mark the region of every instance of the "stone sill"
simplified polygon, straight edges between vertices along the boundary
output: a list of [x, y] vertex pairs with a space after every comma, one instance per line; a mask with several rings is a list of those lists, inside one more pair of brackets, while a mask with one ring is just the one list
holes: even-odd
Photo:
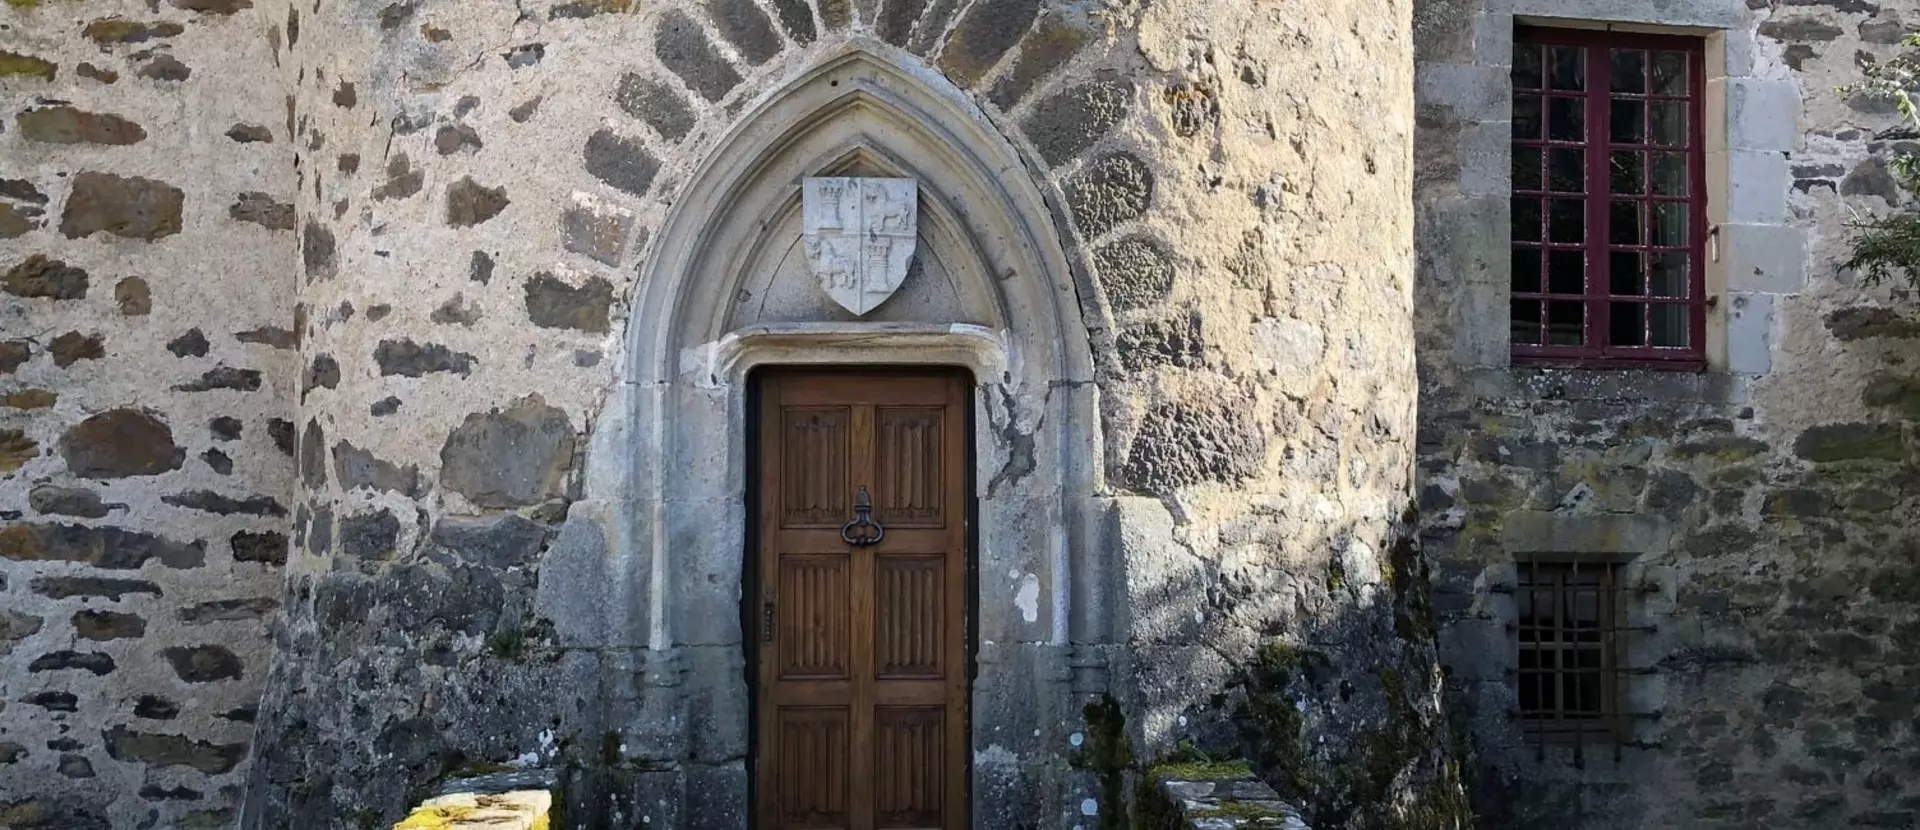
[[1505, 367], [1466, 369], [1461, 373], [1462, 391], [1477, 398], [1527, 402], [1542, 401], [1649, 401], [1719, 405], [1742, 403], [1750, 377], [1714, 370], [1677, 371], [1673, 369], [1625, 368], [1575, 368], [1517, 364]]
[[1237, 830], [1241, 828], [1278, 828], [1282, 830], [1312, 830], [1294, 806], [1282, 800], [1274, 790], [1242, 767], [1237, 770], [1227, 767], [1220, 774], [1192, 775], [1176, 768], [1154, 769], [1149, 783], [1162, 803], [1170, 808], [1166, 830]]

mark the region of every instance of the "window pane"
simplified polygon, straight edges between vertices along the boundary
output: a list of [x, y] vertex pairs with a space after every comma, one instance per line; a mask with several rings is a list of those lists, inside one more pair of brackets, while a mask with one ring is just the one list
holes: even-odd
[[1541, 287], [1542, 277], [1541, 249], [1526, 247], [1516, 247], [1512, 250], [1510, 283], [1512, 291], [1518, 293], [1538, 293]]
[[1641, 253], [1630, 251], [1612, 251], [1609, 255], [1609, 290], [1612, 295], [1636, 296], [1645, 294], [1646, 285]]
[[1645, 304], [1616, 302], [1609, 306], [1609, 343], [1614, 346], [1634, 347], [1645, 345]]
[[1610, 154], [1610, 188], [1612, 193], [1624, 195], [1639, 195], [1645, 193], [1645, 162], [1646, 154], [1638, 151], [1615, 151]]
[[1658, 146], [1669, 147], [1682, 147], [1687, 145], [1687, 104], [1681, 101], [1656, 101], [1649, 104], [1650, 112], [1650, 142]]
[[1689, 205], [1685, 203], [1661, 202], [1653, 204], [1652, 233], [1651, 245], [1665, 247], [1681, 247], [1687, 244], [1688, 213]]
[[1688, 93], [1687, 53], [1679, 52], [1657, 52], [1654, 57], [1652, 69], [1653, 93], [1663, 95], [1684, 95]]
[[1688, 174], [1686, 153], [1654, 153], [1653, 158], [1653, 190], [1655, 194], [1666, 196], [1688, 196]]
[[1513, 188], [1517, 191], [1538, 191], [1542, 189], [1543, 176], [1542, 171], [1542, 152], [1539, 147], [1513, 147]]
[[1526, 713], [1541, 713], [1551, 708], [1551, 699], [1547, 692], [1547, 684], [1552, 680], [1552, 676], [1536, 673], [1520, 675], [1518, 691], [1519, 704], [1522, 711]]
[[1528, 592], [1529, 598], [1528, 602], [1532, 613], [1533, 625], [1550, 628], [1554, 625], [1555, 615], [1555, 593], [1552, 589], [1553, 584], [1550, 579], [1539, 583], [1535, 589]]
[[1672, 251], [1652, 254], [1651, 296], [1680, 298], [1688, 296], [1689, 273], [1688, 266], [1688, 256], [1685, 252]]
[[1585, 69], [1586, 57], [1584, 48], [1568, 46], [1551, 46], [1549, 50], [1549, 70], [1552, 89], [1566, 91], [1584, 91], [1586, 87]]
[[1511, 77], [1515, 89], [1538, 90], [1541, 86], [1544, 75], [1543, 49], [1540, 45], [1515, 45]]
[[1513, 117], [1513, 138], [1520, 140], [1540, 140], [1543, 134], [1543, 103], [1541, 98], [1529, 96], [1515, 98]]
[[1585, 257], [1584, 250], [1551, 250], [1548, 257], [1548, 289], [1550, 293], [1565, 294], [1585, 294]]
[[1556, 192], [1569, 193], [1585, 193], [1585, 150], [1569, 148], [1555, 148], [1548, 151], [1548, 172], [1552, 190]]
[[1541, 240], [1542, 209], [1540, 200], [1532, 197], [1514, 197], [1512, 201], [1511, 231], [1513, 240], [1537, 242]]
[[1584, 345], [1585, 305], [1582, 301], [1562, 300], [1548, 301], [1548, 345]]
[[[1569, 690], [1569, 712], [1590, 716], [1597, 716], [1603, 713], [1601, 702], [1602, 677], [1598, 671], [1589, 671], [1568, 678], [1568, 684], [1574, 688]], [[1593, 657], [1594, 669], [1598, 669], [1598, 651], [1587, 650]]]
[[1640, 50], [1628, 50], [1616, 49], [1611, 52], [1611, 91], [1616, 93], [1643, 94], [1646, 88], [1647, 53]]
[[1582, 243], [1585, 238], [1585, 206], [1583, 201], [1570, 199], [1553, 199], [1550, 206], [1549, 241], [1557, 243]]
[[1555, 97], [1548, 100], [1549, 139], [1557, 141], [1585, 141], [1585, 101], [1581, 99]]
[[1512, 342], [1518, 344], [1537, 345], [1541, 343], [1541, 301], [1528, 299], [1515, 299], [1510, 301], [1511, 336]]
[[1594, 629], [1599, 627], [1599, 593], [1593, 590], [1575, 590], [1569, 592], [1570, 606], [1570, 626], [1580, 629]]
[[1688, 322], [1690, 307], [1684, 304], [1674, 303], [1661, 303], [1651, 307], [1651, 344], [1658, 347], [1684, 348], [1689, 346], [1689, 326]]
[[1643, 244], [1644, 236], [1642, 225], [1642, 202], [1629, 200], [1615, 200], [1610, 203], [1610, 219], [1609, 242], [1619, 245], [1636, 245]]
[[1642, 144], [1646, 142], [1646, 126], [1645, 103], [1637, 98], [1610, 101], [1610, 119], [1609, 132], [1612, 142], [1620, 144]]

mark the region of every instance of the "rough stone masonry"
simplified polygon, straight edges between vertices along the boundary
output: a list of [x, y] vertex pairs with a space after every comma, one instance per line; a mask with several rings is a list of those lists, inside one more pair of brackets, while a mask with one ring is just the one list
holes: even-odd
[[[705, 362], [751, 323], [835, 325], [846, 338], [809, 355], [864, 361], [857, 319], [769, 301], [785, 283], [771, 260], [668, 296], [666, 259], [703, 264], [792, 241], [768, 203], [714, 210], [711, 227], [764, 227], [716, 242], [674, 223], [729, 181], [764, 196], [815, 168], [766, 169], [726, 151], [758, 134], [873, 144], [850, 165], [926, 164], [920, 186], [946, 224], [928, 232], [921, 286], [874, 317], [924, 332], [890, 358], [965, 363], [954, 323], [989, 329], [975, 375], [983, 505], [1071, 505], [1072, 522], [984, 528], [979, 604], [973, 791], [976, 827], [1116, 828], [1150, 820], [1129, 790], [1189, 756], [1243, 759], [1314, 827], [1409, 828], [1492, 827], [1742, 827], [1771, 822], [1913, 827], [1914, 548], [1920, 484], [1912, 297], [1841, 272], [1846, 211], [1901, 203], [1885, 160], [1905, 147], [1884, 107], [1830, 93], [1920, 17], [1913, 1], [1549, 2], [1545, 0], [687, 0], [372, 0], [6, 0], [0, 24], [0, 828], [387, 827], [450, 776], [515, 765], [552, 771], [565, 827], [745, 827], [748, 803], [737, 493], [654, 513], [635, 508], [652, 457], [719, 481], [745, 462], [683, 421], [737, 419], [738, 391]], [[1709, 39], [1723, 120], [1721, 351], [1701, 374], [1514, 369], [1506, 354], [1507, 70], [1514, 21], [1663, 27]], [[1539, 552], [1635, 555], [1653, 624], [1632, 698], [1652, 714], [1621, 762], [1584, 764], [1529, 749], [1508, 717], [1514, 563]], [[819, 67], [853, 56], [843, 82], [883, 87], [851, 108]], [[999, 160], [991, 178], [969, 173], [961, 157]], [[1072, 325], [1026, 328], [1046, 305]], [[1084, 353], [1086, 367], [1020, 358]]]

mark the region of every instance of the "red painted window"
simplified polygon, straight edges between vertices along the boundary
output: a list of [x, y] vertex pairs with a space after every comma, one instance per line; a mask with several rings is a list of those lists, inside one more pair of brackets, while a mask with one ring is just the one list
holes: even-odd
[[1521, 29], [1517, 34], [1513, 65], [1511, 340], [1515, 363], [1703, 367], [1707, 301], [1704, 276], [1705, 205], [1702, 42], [1693, 38], [1576, 30]]

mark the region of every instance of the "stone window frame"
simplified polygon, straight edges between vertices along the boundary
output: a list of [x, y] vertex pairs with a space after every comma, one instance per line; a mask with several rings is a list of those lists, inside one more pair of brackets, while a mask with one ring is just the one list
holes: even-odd
[[[1575, 371], [1606, 387], [1626, 383], [1636, 390], [1671, 391], [1666, 397], [1722, 399], [1738, 390], [1743, 379], [1771, 371], [1776, 304], [1805, 287], [1809, 272], [1809, 231], [1788, 223], [1787, 202], [1791, 181], [1788, 157], [1798, 138], [1801, 100], [1798, 81], [1766, 76], [1756, 69], [1756, 55], [1763, 51], [1744, 0], [1698, 0], [1682, 4], [1651, 4], [1641, 0], [1501, 0], [1477, 14], [1463, 52], [1422, 58], [1417, 74], [1417, 97], [1423, 106], [1444, 106], [1469, 125], [1454, 149], [1461, 159], [1457, 192], [1440, 200], [1470, 203], [1497, 196], [1473, 226], [1492, 237], [1485, 242], [1501, 252], [1510, 247], [1508, 198], [1512, 195], [1510, 138], [1512, 41], [1517, 26], [1599, 29], [1704, 38], [1708, 254], [1705, 258], [1707, 296], [1720, 298], [1706, 316], [1704, 371], [1679, 373], [1623, 367]], [[1504, 255], [1495, 267], [1485, 263], [1474, 266], [1454, 318], [1452, 349], [1461, 366], [1485, 369], [1532, 368], [1514, 363], [1508, 329], [1508, 278]], [[1674, 385], [1648, 376], [1700, 379]]]
[[[1668, 677], [1659, 669], [1675, 647], [1671, 621], [1676, 609], [1676, 576], [1670, 561], [1674, 531], [1666, 518], [1645, 514], [1567, 515], [1542, 511], [1522, 511], [1510, 516], [1499, 533], [1504, 562], [1486, 564], [1474, 581], [1475, 603], [1483, 616], [1478, 625], [1458, 627], [1442, 635], [1443, 661], [1457, 662], [1473, 649], [1501, 649], [1488, 660], [1475, 656], [1481, 681], [1497, 680], [1504, 688], [1501, 716], [1511, 740], [1500, 752], [1510, 761], [1578, 771], [1583, 778], [1618, 773], [1629, 753], [1660, 750], [1661, 714], [1666, 705]], [[1608, 743], [1579, 745], [1570, 740], [1538, 740], [1526, 731], [1519, 716], [1517, 678], [1520, 571], [1533, 561], [1544, 564], [1605, 563], [1615, 566], [1623, 593], [1615, 617], [1632, 632], [1615, 645], [1621, 672], [1614, 698], [1617, 702], [1617, 732]]]
[[[1556, 140], [1551, 136], [1513, 139], [1512, 152], [1535, 147], [1542, 153], [1542, 169], [1555, 152], [1577, 144], [1584, 151], [1583, 186], [1579, 201], [1585, 205], [1578, 247], [1557, 244], [1546, 231], [1549, 212], [1542, 210], [1539, 242], [1515, 239], [1508, 258], [1516, 268], [1519, 250], [1537, 250], [1542, 279], [1536, 292], [1510, 291], [1513, 304], [1537, 303], [1540, 342], [1525, 343], [1508, 336], [1514, 364], [1612, 368], [1705, 369], [1708, 312], [1718, 299], [1707, 292], [1706, 265], [1708, 242], [1706, 160], [1706, 38], [1695, 35], [1651, 34], [1635, 31], [1516, 24], [1513, 56], [1523, 47], [1586, 49], [1585, 88], [1575, 94], [1544, 88], [1535, 94], [1544, 101], [1579, 100], [1584, 122], [1583, 137], [1576, 142]], [[1680, 152], [1686, 160], [1684, 193], [1670, 199], [1644, 188], [1636, 202], [1684, 205], [1686, 272], [1683, 295], [1678, 301], [1640, 300], [1649, 315], [1654, 306], [1676, 306], [1684, 310], [1685, 347], [1623, 346], [1613, 342], [1609, 314], [1627, 295], [1614, 295], [1609, 284], [1611, 259], [1617, 251], [1606, 230], [1614, 197], [1608, 154], [1616, 145], [1609, 133], [1610, 107], [1620, 99], [1605, 85], [1610, 78], [1607, 54], [1616, 48], [1686, 54], [1685, 91], [1677, 97], [1684, 106], [1686, 125]], [[1546, 343], [1552, 326], [1548, 309], [1577, 303], [1583, 309], [1581, 344]], [[1554, 292], [1550, 273], [1551, 253], [1582, 252], [1582, 289], [1575, 293]], [[1523, 195], [1516, 180], [1510, 190], [1516, 208], [1524, 201], [1558, 202], [1550, 177], [1544, 172], [1540, 187]], [[1647, 241], [1644, 253], [1648, 257], [1672, 251], [1655, 251]], [[1514, 87], [1514, 101], [1530, 93]]]

